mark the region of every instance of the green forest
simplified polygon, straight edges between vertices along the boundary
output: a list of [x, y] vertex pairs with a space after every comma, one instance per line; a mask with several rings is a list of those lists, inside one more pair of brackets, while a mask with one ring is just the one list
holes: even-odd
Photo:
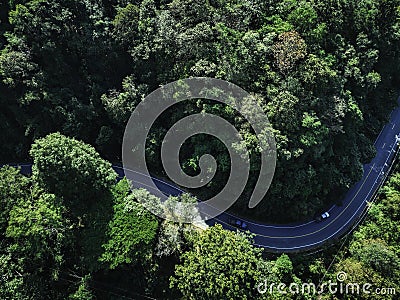
[[[271, 222], [285, 222], [308, 218], [317, 210], [339, 200], [341, 195], [361, 177], [362, 165], [374, 155], [373, 142], [396, 103], [400, 83], [399, 0], [341, 1], [149, 1], [84, 1], [76, 0], [54, 1], [3, 1], [1, 9], [0, 101], [1, 125], [0, 158], [3, 163], [29, 160], [28, 152], [33, 141], [50, 133], [57, 132], [82, 140], [96, 147], [103, 157], [113, 162], [120, 161], [123, 131], [132, 110], [143, 97], [161, 85], [175, 80], [192, 76], [204, 76], [224, 79], [238, 85], [258, 97], [273, 126], [278, 150], [278, 160], [275, 178], [266, 198], [258, 207], [256, 212], [247, 212], [252, 217]], [[240, 123], [222, 107], [206, 102], [194, 102], [182, 109], [177, 108], [164, 115], [158, 127], [154, 129], [148, 143], [148, 160], [154, 174], [164, 176], [159, 164], [159, 145], [170, 121], [200, 110], [218, 112], [233, 124]], [[204, 155], [204, 135], [191, 140], [192, 147], [187, 147], [182, 165], [187, 173], [197, 172], [197, 157]], [[205, 199], [222, 188], [230, 167], [219, 163], [219, 176], [205, 189], [197, 192]], [[218, 161], [226, 161], [227, 153], [216, 139], [207, 141]], [[248, 189], [232, 210], [246, 212]], [[254, 159], [252, 169], [256, 175], [259, 163]], [[247, 184], [251, 187], [258, 176], [254, 175]]]
[[[268, 253], [253, 245], [252, 235], [248, 232], [230, 231], [223, 229], [221, 225], [215, 225], [203, 230], [191, 224], [173, 222], [156, 217], [142, 206], [141, 201], [147, 201], [163, 210], [159, 199], [143, 189], [131, 190], [126, 178], [116, 183], [117, 176], [109, 162], [101, 158], [92, 146], [56, 133], [35, 141], [29, 153], [34, 161], [32, 176], [22, 176], [17, 168], [6, 166], [0, 168], [0, 199], [1, 203], [0, 220], [0, 299], [249, 299], [397, 299], [397, 294], [334, 294], [283, 294], [275, 290], [261, 294], [256, 287], [265, 280], [270, 284], [309, 282], [317, 284], [335, 279], [338, 272], [346, 272], [348, 282], [368, 283], [375, 288], [389, 288], [400, 291], [400, 168], [395, 167], [388, 182], [381, 190], [376, 202], [369, 205], [369, 214], [356, 231], [342, 239], [329, 242], [319, 251], [310, 253], [280, 254]], [[171, 197], [166, 201], [193, 203], [197, 200], [188, 194], [184, 194], [179, 197]]]
[[[309, 220], [315, 213], [341, 201], [343, 196], [362, 176], [362, 165], [375, 156], [374, 142], [397, 102], [400, 86], [400, 0], [102, 0], [0, 0], [0, 165], [18, 162], [33, 162], [31, 177], [21, 175], [18, 169], [5, 166], [0, 169], [0, 299], [317, 299], [316, 295], [260, 294], [255, 287], [265, 278], [270, 282], [318, 282], [335, 278], [338, 271], [345, 271], [350, 281], [369, 282], [375, 286], [400, 288], [400, 169], [395, 169], [359, 227], [345, 239], [327, 245], [318, 253], [279, 255], [265, 252], [253, 245], [251, 234], [227, 231], [218, 225], [202, 230], [188, 224], [165, 221], [145, 210], [140, 202], [149, 201], [159, 208], [159, 199], [144, 190], [131, 190], [127, 180], [118, 181], [111, 164], [121, 162], [121, 147], [125, 126], [133, 110], [146, 95], [169, 82], [190, 77], [207, 77], [223, 79], [242, 87], [257, 99], [274, 128], [278, 159], [274, 180], [264, 200], [253, 210], [246, 208], [260, 165], [253, 131], [229, 109], [212, 101], [193, 101], [174, 107], [161, 116], [146, 143], [147, 158], [152, 174], [164, 178], [166, 174], [159, 163], [162, 138], [174, 121], [200, 111], [221, 115], [246, 136], [248, 149], [253, 153], [248, 186], [230, 211], [267, 223], [283, 223]], [[211, 150], [219, 163], [217, 177], [204, 188], [167, 200], [191, 203], [208, 198], [220, 191], [229, 176], [229, 154], [218, 140], [198, 134], [183, 149], [181, 166], [187, 174], [199, 173], [199, 157]], [[354, 296], [326, 295], [318, 299], [384, 299], [373, 293]], [[387, 299], [399, 297], [386, 295]]]

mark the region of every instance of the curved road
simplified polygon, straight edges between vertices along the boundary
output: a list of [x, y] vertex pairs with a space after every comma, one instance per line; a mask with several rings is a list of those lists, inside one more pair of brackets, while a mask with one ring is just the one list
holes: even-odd
[[[254, 234], [254, 240], [256, 245], [277, 252], [291, 252], [308, 250], [320, 246], [328, 241], [338, 238], [345, 234], [360, 218], [367, 207], [367, 203], [372, 200], [375, 194], [385, 179], [394, 158], [397, 153], [399, 140], [397, 138], [400, 133], [400, 107], [391, 112], [390, 121], [381, 131], [375, 143], [377, 153], [374, 159], [370, 163], [363, 166], [364, 171], [362, 179], [353, 186], [344, 197], [342, 206], [333, 206], [329, 211], [330, 217], [321, 222], [311, 221], [303, 224], [285, 225], [271, 225], [252, 222], [244, 220], [248, 225], [247, 230]], [[182, 190], [168, 183], [153, 177], [154, 184], [164, 193], [162, 194], [139, 181], [134, 183], [135, 187], [141, 188], [145, 188], [157, 196], [164, 198], [170, 195], [178, 195], [182, 193]], [[207, 221], [207, 225], [213, 225], [219, 222], [225, 228], [231, 230], [236, 230], [238, 229], [228, 224], [228, 220], [233, 216], [228, 213], [224, 213], [211, 220]], [[125, 174], [131, 172], [119, 166], [113, 166], [114, 170], [118, 173], [119, 179], [123, 178]], [[31, 164], [20, 164], [22, 174], [29, 174], [31, 171]]]

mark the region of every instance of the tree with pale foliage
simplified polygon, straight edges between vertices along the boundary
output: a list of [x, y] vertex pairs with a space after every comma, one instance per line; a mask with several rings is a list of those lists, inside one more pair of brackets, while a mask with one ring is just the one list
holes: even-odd
[[245, 234], [228, 231], [224, 230], [221, 225], [216, 225], [206, 230], [196, 238], [193, 244], [192, 250], [185, 252], [181, 257], [181, 264], [176, 265], [175, 270], [175, 275], [171, 278], [170, 285], [180, 291], [186, 299], [252, 299], [257, 295], [256, 284], [262, 277], [262, 270], [260, 266], [262, 262], [261, 254], [262, 250], [253, 246], [250, 237]]
[[306, 56], [307, 52], [307, 46], [305, 42], [300, 35], [300, 34], [295, 31], [290, 31], [282, 33], [278, 36], [278, 42], [274, 44], [273, 48], [273, 52], [276, 66], [282, 73], [286, 73], [292, 69], [298, 61], [302, 59]]

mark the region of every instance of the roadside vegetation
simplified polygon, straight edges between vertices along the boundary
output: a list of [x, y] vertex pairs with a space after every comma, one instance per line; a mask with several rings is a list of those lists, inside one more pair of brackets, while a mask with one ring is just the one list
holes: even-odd
[[[232, 208], [233, 212], [268, 223], [283, 223], [310, 219], [315, 213], [334, 203], [340, 203], [343, 195], [362, 176], [362, 165], [375, 155], [374, 141], [397, 103], [400, 84], [400, 0], [251, 0], [103, 0], [0, 0], [0, 163], [31, 161], [34, 169], [30, 177], [22, 176], [17, 168], [4, 166], [0, 170], [0, 299], [197, 299], [317, 299], [315, 295], [259, 294], [255, 286], [260, 283], [322, 282], [335, 279], [338, 272], [346, 272], [348, 282], [367, 282], [376, 287], [394, 288], [400, 293], [400, 169], [395, 169], [363, 222], [352, 234], [313, 254], [273, 255], [254, 247], [251, 234], [226, 231], [219, 225], [203, 230], [190, 225], [165, 221], [148, 212], [141, 205], [145, 200], [159, 206], [159, 199], [144, 190], [130, 190], [127, 180], [118, 181], [111, 162], [120, 162], [123, 131], [131, 112], [145, 96], [162, 85], [179, 79], [196, 76], [219, 78], [235, 83], [255, 96], [272, 124], [277, 143], [278, 159], [276, 173], [271, 188], [256, 210], [246, 208], [260, 168], [254, 133], [245, 121], [225, 106], [206, 100], [180, 104], [165, 112], [151, 130], [146, 149], [151, 173], [165, 177], [160, 161], [160, 148], [163, 137], [174, 121], [201, 111], [222, 116], [242, 132], [251, 153], [251, 172], [245, 192]], [[202, 199], [210, 198], [224, 187], [230, 171], [228, 152], [219, 141], [204, 135], [197, 135], [182, 146], [181, 161], [183, 170], [191, 175], [199, 173], [199, 157], [211, 151], [219, 163], [216, 178], [204, 188], [190, 192]], [[356, 295], [325, 295], [320, 299], [397, 299], [398, 295], [379, 295], [373, 293]], [[192, 196], [185, 194], [167, 201], [196, 202]]]
[[[299, 0], [259, 1], [153, 0], [133, 1], [111, 0], [101, 2], [88, 0], [12, 0], [0, 2], [0, 116], [1, 120], [0, 159], [3, 163], [27, 160], [31, 142], [54, 131], [92, 144], [109, 161], [120, 161], [122, 136], [128, 117], [139, 101], [162, 84], [192, 76], [208, 76], [233, 82], [256, 96], [273, 125], [278, 151], [278, 162], [274, 181], [264, 201], [254, 210], [247, 209], [248, 200], [258, 175], [259, 165], [254, 133], [230, 110], [211, 101], [196, 101], [175, 106], [163, 114], [151, 132], [147, 149], [148, 161], [154, 174], [165, 175], [160, 164], [160, 143], [172, 121], [200, 111], [221, 115], [241, 131], [253, 156], [251, 162], [251, 174], [247, 189], [232, 210], [263, 221], [280, 222], [304, 220], [336, 201], [361, 177], [362, 167], [374, 154], [373, 142], [396, 103], [400, 81], [400, 49], [399, 0], [369, 0], [311, 1]], [[189, 175], [198, 172], [198, 159], [210, 149], [219, 162], [216, 178], [207, 186], [195, 192], [203, 199], [211, 197], [225, 185], [230, 170], [228, 153], [218, 140], [204, 135], [192, 137], [182, 150], [182, 166]]]
[[[130, 190], [128, 181], [124, 178], [117, 183], [117, 175], [106, 160], [102, 159], [92, 146], [57, 133], [38, 140], [33, 144], [30, 152], [33, 162], [33, 174], [29, 177], [20, 174], [18, 169], [6, 166], [0, 169], [0, 299], [143, 299], [147, 296], [159, 299], [316, 299], [314, 294], [296, 295], [278, 293], [276, 288], [263, 294], [259, 293], [257, 288], [260, 283], [276, 284], [311, 283], [336, 282], [337, 272], [345, 272], [349, 283], [372, 284], [372, 289], [385, 287], [400, 291], [400, 172], [396, 168], [369, 211], [368, 216], [354, 232], [345, 238], [326, 245], [321, 251], [311, 254], [274, 255], [254, 246], [251, 233], [228, 231], [217, 225], [204, 230], [188, 224], [176, 223], [160, 219], [144, 209], [141, 203], [145, 200], [160, 206], [159, 199], [144, 190]], [[327, 290], [321, 299], [381, 299], [382, 295], [373, 294], [339, 295], [332, 296]], [[185, 193], [180, 198], [172, 197], [168, 201], [196, 201]], [[397, 299], [395, 295], [385, 295], [386, 299]]]

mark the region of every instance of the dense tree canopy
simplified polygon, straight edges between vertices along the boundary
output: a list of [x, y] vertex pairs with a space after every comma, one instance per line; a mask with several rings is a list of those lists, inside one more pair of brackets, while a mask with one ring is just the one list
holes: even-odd
[[0, 170], [0, 200], [1, 198], [0, 227], [3, 234], [8, 224], [10, 211], [13, 209], [13, 205], [27, 198], [29, 190], [30, 183], [28, 179], [19, 173], [19, 170], [11, 167], [4, 166]]
[[224, 230], [221, 225], [216, 225], [204, 232], [193, 244], [193, 250], [187, 252], [182, 255], [182, 265], [176, 265], [175, 276], [172, 278], [171, 285], [176, 286], [187, 299], [235, 299], [239, 298], [244, 299], [251, 299], [253, 295], [257, 292], [254, 287], [256, 282], [260, 279], [262, 270], [257, 265], [261, 263], [261, 250], [253, 247], [247, 236]]
[[158, 227], [158, 219], [148, 211], [138, 202], [134, 193], [127, 197], [122, 199], [116, 199], [120, 200], [114, 204], [114, 211], [113, 220], [110, 222], [108, 235], [110, 240], [104, 245], [105, 251], [102, 256], [102, 260], [109, 263], [112, 269], [123, 263], [128, 264], [142, 260], [146, 260], [151, 255]]
[[29, 179], [21, 176], [17, 169], [5, 167], [0, 170], [1, 184], [8, 184], [8, 194], [3, 190], [2, 199], [6, 201], [2, 206], [1, 221], [0, 263], [2, 278], [0, 282], [0, 297], [6, 299], [25, 299], [40, 298], [44, 295], [56, 295], [56, 291], [53, 294], [51, 285], [58, 280], [61, 269], [64, 262], [64, 248], [71, 237], [70, 223], [65, 214], [65, 208], [60, 199], [53, 194], [46, 193]]
[[[63, 195], [66, 201], [70, 201], [75, 206], [84, 206], [96, 200], [114, 185], [116, 178], [116, 174], [112, 168], [110, 163], [102, 159], [94, 148], [79, 141], [68, 138], [58, 133], [51, 134], [44, 138], [35, 141], [30, 152], [34, 162], [32, 170], [35, 180], [39, 182], [46, 190], [59, 195]], [[86, 194], [81, 192], [86, 190]]]
[[[266, 284], [286, 284], [308, 282], [335, 282], [337, 272], [346, 272], [347, 282], [370, 283], [372, 288], [385, 287], [400, 289], [399, 227], [400, 175], [396, 169], [374, 204], [370, 204], [369, 216], [349, 238], [314, 255], [262, 255], [262, 250], [253, 246], [251, 236], [245, 233], [226, 231], [219, 225], [204, 230], [196, 228], [192, 225], [162, 220], [148, 212], [142, 205], [146, 201], [170, 214], [177, 200], [191, 203], [195, 200], [188, 193], [178, 197], [170, 197], [163, 208], [159, 199], [145, 190], [130, 190], [130, 183], [125, 179], [109, 185], [100, 206], [85, 206], [76, 211], [69, 200], [70, 190], [59, 189], [56, 194], [50, 192], [39, 176], [24, 177], [13, 167], [1, 167], [0, 172], [1, 216], [0, 267], [0, 297], [7, 299], [94, 299], [118, 299], [143, 297], [147, 295], [164, 299], [311, 299], [311, 294], [302, 295], [282, 294], [276, 290], [260, 293]], [[82, 142], [53, 134], [42, 139], [34, 145], [33, 149], [40, 145], [49, 145], [55, 137], [63, 139], [59, 149], [70, 142], [70, 150], [58, 153], [62, 168], [68, 171], [71, 166], [71, 153], [76, 153], [83, 168], [88, 167], [86, 150], [91, 148]], [[346, 295], [350, 299], [381, 299], [382, 295], [371, 293], [359, 295]], [[51, 162], [57, 151], [49, 152], [39, 152], [42, 160]], [[90, 197], [96, 194], [97, 185], [86, 186], [82, 193]], [[80, 175], [83, 182], [92, 178], [90, 171]], [[99, 167], [106, 163], [94, 152]], [[60, 182], [65, 180], [62, 173], [55, 172], [53, 176], [60, 176]], [[323, 294], [320, 299], [330, 299], [331, 294]], [[105, 171], [102, 183], [106, 182], [109, 173]], [[390, 294], [387, 299], [396, 299], [396, 294]], [[196, 218], [194, 209], [187, 211]]]
[[[357, 230], [346, 239], [341, 240], [340, 245], [328, 248], [322, 253], [314, 257], [306, 256], [299, 256], [294, 263], [294, 269], [300, 274], [303, 281], [319, 282], [323, 273], [326, 281], [336, 282], [336, 277], [339, 272], [345, 272], [347, 278], [344, 283], [357, 283], [361, 286], [366, 283], [371, 284], [370, 293], [363, 293], [346, 295], [347, 299], [397, 299], [400, 282], [400, 258], [399, 254], [400, 230], [399, 222], [400, 180], [398, 166], [382, 190], [375, 203], [370, 203], [368, 215]], [[375, 293], [377, 289], [386, 289], [385, 295]], [[325, 295], [320, 299], [331, 299], [329, 295]]]
[[[263, 220], [282, 222], [309, 217], [317, 210], [335, 201], [360, 177], [362, 164], [373, 155], [373, 141], [388, 113], [395, 104], [399, 83], [399, 0], [381, 1], [304, 1], [197, 1], [110, 1], [104, 2], [82, 1], [31, 0], [2, 3], [0, 19], [1, 46], [0, 65], [0, 102], [2, 123], [1, 152], [3, 161], [26, 159], [31, 140], [55, 131], [82, 139], [94, 145], [111, 160], [119, 160], [123, 128], [131, 112], [144, 96], [162, 84], [189, 76], [207, 76], [229, 80], [256, 95], [273, 125], [278, 148], [278, 162], [275, 180], [265, 199], [256, 211], [245, 210], [259, 167], [259, 158], [255, 153], [252, 157], [252, 175], [245, 193], [233, 209]], [[171, 122], [200, 110], [221, 115], [241, 130], [243, 135], [252, 140], [248, 127], [230, 111], [206, 101], [181, 106], [163, 115], [149, 138], [148, 157], [153, 172], [162, 175], [163, 171], [159, 164], [159, 145]], [[219, 163], [218, 175], [209, 186], [194, 193], [206, 199], [221, 190], [229, 173], [229, 161], [226, 150], [217, 140], [199, 136], [192, 139], [182, 154], [182, 166], [187, 173], [195, 174], [198, 170], [198, 158], [212, 147]], [[256, 151], [255, 142], [246, 144], [252, 153]]]
[[[146, 200], [161, 209], [160, 200], [143, 190], [130, 191], [128, 181], [118, 182], [110, 162], [121, 161], [121, 146], [124, 128], [132, 111], [148, 93], [169, 82], [193, 76], [206, 76], [231, 81], [253, 94], [271, 122], [277, 143], [278, 159], [274, 181], [264, 200], [252, 211], [246, 206], [258, 176], [260, 160], [254, 133], [244, 119], [227, 107], [208, 100], [181, 103], [162, 114], [151, 130], [146, 147], [149, 168], [155, 175], [166, 176], [160, 162], [160, 148], [164, 135], [174, 122], [194, 113], [205, 112], [220, 115], [236, 127], [243, 136], [251, 157], [250, 179], [242, 196], [232, 208], [234, 212], [268, 222], [283, 222], [305, 220], [324, 207], [340, 201], [342, 194], [360, 178], [362, 167], [375, 153], [373, 142], [396, 102], [400, 84], [400, 0], [273, 0], [269, 1], [217, 0], [116, 0], [104, 1], [82, 0], [9, 0], [0, 3], [0, 163], [33, 161], [32, 177], [23, 177], [16, 168], [1, 167], [0, 175], [0, 299], [111, 299], [136, 298], [148, 295], [164, 299], [257, 298], [256, 284], [266, 276], [269, 282], [320, 281], [322, 274], [333, 281], [338, 271], [345, 271], [350, 281], [369, 281], [375, 286], [393, 286], [400, 290], [399, 225], [400, 176], [395, 172], [376, 204], [371, 205], [369, 217], [341, 248], [334, 246], [312, 256], [270, 256], [263, 258], [248, 236], [225, 231], [219, 226], [203, 231], [191, 225], [160, 220], [141, 206]], [[193, 175], [199, 173], [199, 158], [211, 150], [218, 163], [217, 175], [205, 188], [188, 191], [205, 200], [220, 191], [229, 176], [230, 162], [227, 151], [221, 142], [206, 135], [195, 135], [182, 146], [180, 158], [184, 172]], [[171, 213], [176, 201], [195, 202], [194, 197], [187, 195], [168, 199], [165, 214]], [[381, 299], [373, 294], [361, 296], [366, 299]], [[289, 299], [274, 293], [270, 299]], [[195, 209], [185, 212], [196, 217]]]

